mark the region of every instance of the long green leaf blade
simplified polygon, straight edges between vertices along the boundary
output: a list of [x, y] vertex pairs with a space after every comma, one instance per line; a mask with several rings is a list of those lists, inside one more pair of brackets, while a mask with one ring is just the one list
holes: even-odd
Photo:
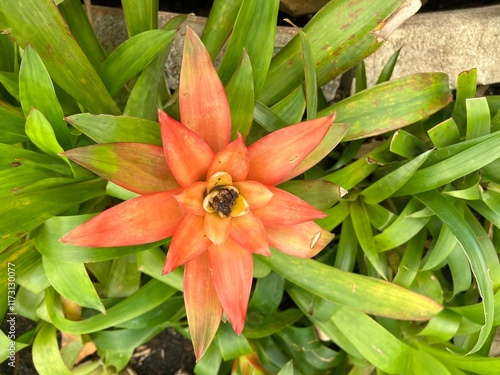
[[234, 24], [243, 0], [215, 0], [213, 4], [201, 39], [209, 52], [210, 56], [214, 60], [232, 31]]
[[494, 161], [500, 157], [500, 131], [492, 136], [485, 136], [483, 141], [476, 144], [444, 160], [426, 168], [420, 169], [393, 195], [397, 196], [413, 194], [421, 192], [428, 191], [451, 182], [457, 179], [475, 171], [488, 164]]
[[97, 73], [81, 48], [73, 37], [53, 0], [40, 0], [34, 2], [30, 0], [5, 0], [0, 3], [0, 11], [6, 19], [10, 34], [22, 48], [26, 48], [27, 40], [36, 51], [37, 51], [54, 81], [89, 111], [93, 113], [105, 113], [118, 114], [119, 110], [103, 84]]
[[52, 286], [62, 295], [77, 303], [81, 306], [93, 308], [105, 314], [105, 308], [100, 299], [90, 279], [87, 271], [83, 263], [75, 263], [63, 262], [42, 256], [44, 270]]
[[[258, 97], [267, 74], [274, 49], [274, 42], [276, 31], [276, 21], [278, 13], [279, 4], [279, 0], [243, 0], [234, 28], [225, 53], [219, 69], [219, 75], [223, 83], [227, 83], [241, 61], [243, 49], [247, 52], [251, 62], [254, 80], [254, 87], [255, 97]], [[252, 30], [251, 34], [248, 30]]]
[[323, 116], [337, 111], [336, 121], [351, 124], [344, 141], [367, 137], [385, 133], [419, 121], [426, 118], [448, 104], [452, 99], [447, 75], [440, 73], [421, 73], [385, 83], [372, 87], [327, 108], [319, 112], [317, 116]]
[[59, 144], [65, 149], [71, 148], [71, 142], [67, 126], [64, 120], [64, 114], [55, 93], [54, 87], [48, 72], [38, 54], [30, 45], [28, 45], [21, 63], [19, 78], [19, 91], [21, 104], [26, 117], [33, 107], [40, 111], [50, 123]]
[[104, 194], [105, 181], [98, 179], [61, 186], [41, 191], [36, 191], [0, 199], [0, 215], [10, 219], [0, 221], [0, 250], [15, 242], [29, 231], [42, 224], [45, 220], [78, 204]]
[[[319, 85], [322, 85], [354, 66], [368, 55], [377, 49], [381, 44], [373, 31], [382, 26], [384, 20], [404, 4], [405, 0], [365, 0], [356, 2], [338, 1], [331, 1], [325, 6], [311, 19], [303, 30], [310, 41]], [[268, 106], [274, 104], [283, 98], [299, 85], [304, 77], [304, 72], [301, 54], [301, 44], [299, 37], [295, 37], [272, 60], [261, 95], [256, 98]]]
[[296, 258], [271, 249], [272, 257], [266, 257], [258, 256], [259, 259], [288, 280], [314, 294], [347, 307], [371, 314], [399, 319], [420, 320], [425, 320], [429, 319], [442, 310], [442, 306], [438, 303], [425, 296], [413, 292], [382, 280], [356, 274], [345, 272], [314, 260]]
[[141, 33], [129, 39], [112, 52], [103, 64], [99, 73], [105, 85], [108, 89], [111, 95], [116, 95], [125, 82], [144, 69], [172, 40], [175, 34], [175, 30], [150, 30]]
[[476, 343], [469, 353], [473, 353], [479, 350], [486, 341], [492, 329], [494, 316], [494, 301], [492, 281], [489, 276], [489, 270], [479, 242], [472, 230], [458, 210], [450, 204], [446, 198], [436, 190], [431, 190], [414, 196], [423, 203], [437, 215], [449, 228], [455, 236], [461, 245], [469, 260], [471, 268], [477, 281], [479, 291], [483, 299], [484, 317], [484, 323]]

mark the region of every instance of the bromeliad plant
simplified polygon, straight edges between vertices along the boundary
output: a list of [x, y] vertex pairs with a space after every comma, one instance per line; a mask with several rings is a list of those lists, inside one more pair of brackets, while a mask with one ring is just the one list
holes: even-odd
[[[274, 45], [279, 0], [216, 0], [200, 40], [185, 24], [186, 16], [174, 17], [158, 30], [158, 0], [122, 1], [129, 38], [109, 53], [102, 48], [78, 0], [3, 0], [0, 4], [0, 162], [0, 214], [1, 273], [9, 283], [0, 283], [1, 311], [33, 321], [36, 327], [25, 332], [7, 330], [0, 335], [2, 346], [20, 351], [31, 344], [33, 362], [39, 374], [86, 374], [117, 373], [127, 366], [136, 348], [170, 326], [193, 340], [197, 374], [235, 373], [332, 374], [358, 373], [423, 374], [500, 373], [499, 360], [487, 358], [498, 319], [500, 196], [500, 121], [498, 97], [475, 98], [475, 70], [459, 75], [456, 98], [453, 102], [445, 74], [425, 73], [389, 81], [395, 61], [390, 61], [374, 87], [367, 88], [361, 60], [376, 49], [416, 1], [392, 0], [331, 1], [276, 55]], [[356, 94], [331, 105], [318, 88], [356, 65]], [[175, 34], [185, 39], [179, 88], [171, 91], [163, 79], [165, 63]], [[16, 357], [4, 350], [4, 366], [16, 365]], [[97, 352], [101, 359], [79, 363], [87, 354]], [[219, 54], [223, 56], [217, 71], [211, 63]]]
[[[172, 238], [162, 273], [167, 274], [184, 264], [184, 295], [188, 322], [197, 358], [201, 358], [215, 336], [223, 310], [238, 335], [242, 332], [252, 283], [253, 269], [252, 253], [270, 256], [269, 245], [290, 255], [309, 258], [315, 255], [329, 243], [333, 236], [311, 220], [326, 217], [322, 212], [293, 195], [274, 186], [295, 177], [324, 157], [334, 145], [330, 144], [323, 154], [313, 155], [314, 159], [303, 163], [324, 138], [333, 122], [333, 115], [286, 127], [260, 139], [247, 148], [240, 133], [231, 143], [231, 120], [228, 102], [222, 84], [202, 43], [191, 29], [187, 28], [179, 90], [180, 123], [160, 110], [159, 115], [163, 147], [137, 143], [118, 143], [89, 146], [68, 151], [63, 155], [122, 187], [142, 195], [122, 203], [104, 212], [66, 234], [61, 241], [72, 245], [102, 247], [137, 245]], [[142, 170], [148, 178], [130, 173], [131, 168]], [[141, 160], [128, 160], [130, 154], [140, 156]]]

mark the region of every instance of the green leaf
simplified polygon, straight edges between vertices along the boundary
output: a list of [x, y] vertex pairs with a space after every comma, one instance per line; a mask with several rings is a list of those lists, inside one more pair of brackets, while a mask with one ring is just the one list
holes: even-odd
[[455, 144], [460, 142], [460, 135], [459, 130], [453, 118], [449, 118], [435, 126], [429, 130], [428, 129], [428, 134], [434, 145], [438, 148], [442, 148], [450, 145]]
[[[119, 110], [83, 51], [71, 33], [53, 0], [42, 0], [35, 2], [28, 0], [7, 0], [0, 3], [0, 11], [4, 16], [9, 29], [10, 35], [22, 48], [26, 49], [27, 41], [38, 52], [52, 79], [83, 106], [92, 113], [105, 113], [118, 114]], [[40, 25], [45, 25], [41, 29]]]
[[158, 27], [158, 0], [147, 0], [138, 2], [133, 0], [123, 0], [122, 5], [124, 12], [129, 37], [132, 37], [145, 31], [159, 28]]
[[422, 140], [410, 133], [404, 130], [400, 129], [394, 133], [391, 142], [390, 147], [390, 151], [398, 155], [408, 158], [413, 157], [419, 155], [427, 150], [427, 148]]
[[347, 202], [342, 202], [337, 204], [332, 208], [326, 211], [326, 213], [328, 216], [323, 219], [322, 218], [315, 221], [325, 229], [331, 231], [343, 222], [349, 214], [349, 206]]
[[219, 326], [216, 337], [217, 343], [222, 357], [225, 361], [232, 359], [252, 353], [253, 349], [248, 341], [244, 335], [236, 335], [236, 334], [229, 323], [224, 323]]
[[19, 73], [17, 72], [1, 72], [0, 70], [0, 82], [5, 88], [15, 99], [19, 101]]
[[424, 320], [429, 319], [442, 310], [442, 306], [436, 302], [426, 297], [385, 281], [357, 274], [345, 272], [314, 260], [296, 258], [271, 249], [272, 257], [255, 256], [264, 263], [291, 282], [314, 294], [347, 307], [375, 315], [404, 320]]
[[302, 120], [305, 108], [306, 108], [306, 102], [302, 85], [299, 86], [283, 99], [271, 107], [271, 111], [277, 115], [288, 125], [290, 125], [298, 123]]
[[285, 364], [279, 372], [278, 375], [292, 375], [294, 374], [293, 365], [293, 361], [291, 360]]
[[285, 127], [288, 125], [285, 121], [264, 104], [256, 101], [254, 107], [254, 115], [253, 113], [254, 120], [266, 130], [269, 132], [275, 131]]
[[464, 218], [474, 233], [474, 234], [479, 242], [485, 259], [487, 264], [488, 276], [493, 285], [493, 289], [496, 290], [500, 287], [500, 264], [496, 250], [488, 232], [483, 228], [483, 223], [478, 220], [473, 212], [466, 206], [464, 208]]
[[369, 154], [364, 157], [359, 159], [345, 167], [322, 178], [324, 179], [337, 184], [343, 188], [347, 191], [355, 186], [362, 181], [371, 174], [378, 168], [378, 164], [369, 160]]
[[139, 143], [107, 143], [82, 147], [70, 150], [62, 154], [65, 156], [102, 177], [115, 183], [129, 190], [142, 194], [147, 194], [175, 189], [179, 186], [169, 169], [162, 148], [158, 146], [150, 145]]
[[124, 116], [98, 115], [94, 115], [86, 113], [82, 113], [67, 117], [66, 120], [76, 128], [94, 140], [99, 143], [130, 142], [147, 143], [160, 146], [162, 145], [160, 133], [160, 128], [158, 122], [148, 120], [134, 117]]
[[453, 283], [453, 296], [466, 291], [471, 287], [472, 283], [472, 273], [470, 269], [469, 262], [466, 255], [460, 245], [457, 243], [450, 254], [448, 256], [446, 260], [447, 261]]
[[292, 180], [279, 185], [279, 188], [287, 191], [297, 196], [320, 210], [326, 210], [333, 206], [341, 197], [343, 193], [342, 189], [339, 186], [328, 181], [320, 180]]
[[299, 29], [298, 32], [301, 40], [302, 52], [302, 56], [304, 64], [304, 74], [305, 78], [304, 83], [307, 108], [307, 120], [311, 120], [316, 118], [317, 109], [318, 105], [318, 97], [317, 93], [318, 89], [314, 62], [311, 45], [309, 39], [306, 34]]
[[175, 30], [148, 30], [132, 37], [116, 48], [108, 57], [101, 67], [99, 74], [111, 95], [116, 95], [120, 89], [128, 80], [141, 71], [170, 43], [175, 35]]
[[456, 238], [446, 224], [443, 224], [437, 237], [433, 239], [433, 241], [426, 255], [422, 261], [422, 266], [421, 268], [423, 271], [436, 269], [448, 256], [454, 249], [457, 244]]
[[362, 61], [356, 65], [355, 70], [355, 93], [358, 93], [366, 89], [367, 89], [367, 85], [366, 68], [364, 61]]
[[398, 129], [426, 118], [448, 104], [452, 98], [447, 75], [440, 73], [420, 73], [388, 82], [372, 87], [333, 105], [319, 112], [317, 116], [323, 116], [337, 111], [336, 121], [348, 123], [350, 127], [344, 141], [383, 134], [389, 131]]
[[465, 71], [459, 74], [457, 80], [457, 90], [455, 104], [452, 114], [452, 118], [456, 123], [460, 130], [461, 135], [465, 135], [467, 117], [466, 116], [466, 99], [471, 98], [475, 98], [476, 94], [477, 74], [477, 70], [478, 69], [474, 68], [468, 71]]
[[399, 340], [373, 319], [364, 313], [344, 307], [341, 307], [334, 312], [331, 319], [338, 328], [351, 342], [362, 355], [365, 358], [379, 369], [391, 373], [400, 373], [406, 364], [411, 347]]
[[427, 159], [432, 151], [430, 150], [416, 157], [408, 162], [370, 185], [359, 194], [364, 197], [364, 201], [369, 204], [376, 204], [388, 198], [409, 180], [413, 175]]
[[238, 131], [245, 140], [250, 131], [253, 122], [254, 104], [254, 87], [251, 62], [245, 50], [239, 65], [231, 78], [225, 88], [230, 108], [231, 120], [232, 125], [231, 130], [231, 139], [236, 139]]
[[2, 125], [0, 129], [0, 138], [2, 141], [2, 143], [11, 144], [15, 144], [29, 140], [24, 131], [25, 120], [22, 111], [19, 110], [11, 105], [0, 100], [0, 121]]
[[56, 311], [54, 290], [48, 289], [46, 292], [46, 304], [48, 315], [54, 324], [59, 330], [70, 333], [79, 334], [97, 332], [130, 320], [151, 310], [162, 304], [174, 294], [176, 290], [156, 280], [151, 280], [140, 288], [136, 293], [109, 308], [106, 315], [100, 314], [96, 315], [84, 320], [78, 321], [72, 321], [65, 318]]
[[426, 224], [429, 220], [429, 216], [417, 217], [412, 217], [411, 215], [418, 212], [423, 206], [413, 198], [406, 206], [393, 223], [381, 233], [375, 236], [374, 239], [379, 251], [384, 251], [392, 249], [408, 241], [420, 231]]
[[66, 210], [90, 199], [98, 197], [103, 195], [105, 184], [103, 180], [98, 179], [55, 187], [40, 191], [36, 191], [0, 199], [0, 215], [4, 217], [9, 217], [9, 220], [4, 220], [0, 222], [0, 250], [15, 242], [29, 231], [40, 225], [51, 217]]
[[350, 204], [350, 215], [356, 237], [364, 253], [373, 267], [374, 267], [378, 274], [387, 280], [388, 265], [385, 257], [379, 253], [378, 249], [375, 242], [371, 226], [362, 201], [356, 200]]
[[91, 335], [92, 340], [101, 354], [105, 359], [106, 366], [114, 367], [116, 370], [121, 372], [128, 364], [135, 349], [141, 345], [149, 341], [161, 331], [163, 327], [151, 327], [153, 328], [131, 329], [122, 329], [96, 332]]
[[23, 273], [16, 273], [16, 282], [18, 283], [31, 292], [35, 294], [38, 294], [42, 292], [46, 289], [50, 287], [50, 283], [44, 271], [41, 258], [39, 258]]
[[[288, 326], [292, 325], [303, 317], [303, 315], [299, 310], [291, 308], [293, 309], [288, 309], [282, 312], [276, 312], [273, 314], [265, 317], [259, 316], [261, 318], [257, 325], [256, 319], [247, 321], [243, 333], [245, 337], [253, 339], [267, 337], [278, 332]], [[253, 319], [252, 315], [248, 315], [248, 319]]]
[[378, 84], [386, 82], [390, 80], [392, 76], [393, 71], [396, 65], [402, 47], [401, 47], [392, 55], [384, 66], [377, 80], [376, 84]]
[[431, 354], [445, 364], [472, 373], [488, 375], [500, 372], [500, 358], [488, 358], [477, 356], [460, 356], [445, 350], [440, 350], [424, 343], [418, 340], [417, 344], [419, 348]]
[[97, 36], [93, 29], [88, 17], [83, 8], [81, 0], [64, 0], [58, 4], [59, 9], [61, 12], [73, 35], [96, 71], [98, 71], [100, 67], [106, 58], [106, 54]]
[[[219, 69], [219, 75], [223, 83], [227, 83], [241, 61], [244, 48], [250, 59], [253, 73], [255, 97], [258, 97], [267, 74], [274, 49], [274, 43], [276, 31], [276, 21], [278, 13], [279, 4], [279, 0], [243, 0], [242, 4], [235, 23], [234, 28]], [[252, 29], [252, 33], [247, 32]]]
[[162, 270], [165, 260], [165, 253], [157, 247], [136, 253], [138, 268], [141, 272], [154, 278], [180, 291], [183, 291], [183, 271], [181, 268], [177, 268], [173, 271], [166, 275], [162, 275]]
[[424, 329], [417, 334], [420, 336], [429, 336], [434, 338], [438, 338], [441, 342], [446, 342], [452, 339], [455, 334], [456, 334], [459, 327], [461, 316], [453, 311], [445, 309], [438, 314], [433, 318], [432, 318]]
[[26, 118], [26, 133], [32, 142], [42, 151], [49, 155], [56, 156], [65, 151], [59, 144], [54, 131], [51, 125], [42, 113], [33, 107]]
[[433, 165], [419, 170], [393, 195], [398, 196], [413, 194], [430, 190], [446, 184], [477, 170], [500, 157], [500, 131], [492, 135], [485, 136], [479, 139], [479, 143], [453, 155]]
[[284, 279], [279, 275], [271, 271], [268, 275], [257, 280], [249, 305], [249, 310], [255, 310], [260, 320], [264, 316], [272, 315], [276, 313], [283, 297], [284, 285]]
[[95, 309], [105, 314], [105, 308], [100, 299], [90, 279], [85, 266], [81, 263], [75, 263], [63, 262], [42, 256], [44, 270], [51, 284], [60, 294], [82, 306]]
[[[374, 31], [378, 28], [383, 27], [384, 20], [404, 4], [405, 0], [364, 0], [353, 3], [342, 1], [331, 1], [319, 11], [315, 15], [303, 29], [310, 41], [318, 81], [318, 85], [322, 85], [354, 66], [375, 50], [381, 45]], [[269, 70], [261, 95], [256, 98], [268, 106], [274, 104], [283, 98], [299, 85], [304, 78], [304, 71], [302, 58], [300, 37], [296, 36], [273, 58]], [[335, 19], [334, 25], [331, 20]]]
[[63, 361], [59, 350], [55, 327], [47, 322], [40, 322], [40, 328], [34, 340], [32, 352], [34, 365], [38, 374], [43, 375], [48, 375], [56, 373], [63, 375], [71, 375], [72, 373], [65, 365]]
[[423, 351], [419, 350], [412, 350], [409, 354], [406, 362], [407, 368], [402, 372], [417, 375], [433, 375], [438, 373], [444, 375], [462, 375], [462, 373], [458, 373], [457, 371], [451, 372], [446, 366], [433, 356]]
[[[128, 116], [144, 118], [149, 120], [156, 121], [158, 117], [157, 110], [160, 105], [159, 96], [162, 89], [168, 90], [165, 83], [164, 70], [165, 64], [170, 51], [171, 44], [173, 41], [173, 37], [170, 42], [146, 67], [139, 77], [130, 94], [124, 111], [124, 115]], [[168, 21], [163, 28], [165, 30], [177, 30], [182, 24], [186, 20], [187, 16], [183, 15], [174, 17]], [[144, 4], [144, 2], [138, 2], [134, 1], [133, 4]]]
[[448, 226], [461, 245], [469, 260], [473, 272], [476, 278], [479, 292], [482, 296], [484, 307], [484, 324], [482, 328], [478, 339], [476, 343], [469, 353], [473, 353], [477, 351], [482, 347], [491, 331], [493, 325], [494, 311], [492, 282], [489, 275], [489, 269], [480, 244], [474, 233], [466, 222], [456, 208], [451, 205], [445, 197], [435, 190], [417, 194], [416, 198], [423, 202], [429, 208]]
[[148, 312], [120, 324], [116, 327], [135, 329], [160, 327], [162, 328], [174, 324], [181, 317], [185, 315], [184, 302], [183, 296], [175, 296], [170, 298], [162, 304]]
[[334, 267], [344, 271], [352, 272], [354, 268], [356, 261], [357, 252], [358, 248], [358, 241], [355, 234], [353, 225], [350, 215], [343, 220], [340, 234], [340, 238], [338, 246], [337, 254], [335, 260]]
[[369, 217], [371, 225], [380, 231], [384, 230], [397, 218], [396, 214], [379, 204], [373, 205], [367, 204], [369, 205], [365, 205], [365, 209]]
[[0, 198], [12, 197], [13, 195], [21, 193], [41, 180], [47, 179], [54, 176], [54, 172], [40, 168], [36, 169], [22, 164], [21, 165], [0, 171]]
[[419, 233], [409, 240], [403, 254], [403, 256], [400, 262], [397, 273], [393, 279], [393, 282], [398, 285], [408, 288], [411, 286], [417, 276], [419, 270], [421, 258], [424, 250], [425, 243], [427, 232], [427, 230], [423, 229]]
[[486, 98], [482, 97], [483, 98], [472, 98], [466, 99], [466, 106], [467, 126], [466, 139], [470, 139], [479, 137], [490, 134], [490, 112]]
[[279, 346], [284, 348], [294, 361], [296, 367], [304, 374], [315, 374], [322, 370], [326, 370], [334, 367], [339, 364], [339, 357], [337, 352], [321, 344], [312, 326], [305, 327], [289, 327], [277, 333], [278, 340], [276, 340]]
[[113, 263], [109, 275], [110, 275], [107, 283], [105, 293], [108, 298], [124, 298], [130, 296], [139, 289], [140, 285], [141, 274], [138, 270], [135, 254], [129, 254], [113, 260]]
[[229, 36], [233, 28], [237, 16], [243, 0], [215, 0], [213, 4], [206, 24], [201, 39], [209, 52], [210, 56], [214, 60]]
[[71, 148], [71, 143], [67, 126], [64, 120], [64, 114], [55, 93], [53, 85], [50, 76], [38, 54], [30, 45], [28, 45], [21, 63], [19, 78], [19, 87], [20, 99], [24, 113], [27, 117], [34, 107], [43, 114], [50, 124], [48, 124], [53, 130], [58, 142], [66, 149]]

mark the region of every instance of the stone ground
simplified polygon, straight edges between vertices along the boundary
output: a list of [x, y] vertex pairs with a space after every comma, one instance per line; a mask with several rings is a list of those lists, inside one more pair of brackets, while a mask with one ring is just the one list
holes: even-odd
[[[145, 345], [138, 348], [130, 364], [128, 374], [147, 375], [188, 375], [193, 373], [194, 359], [191, 343], [173, 329], [167, 329]], [[160, 10], [178, 13], [194, 13], [200, 16], [208, 16], [213, 0], [192, 0], [188, 1], [178, 0], [159, 0]], [[439, 11], [500, 4], [500, 0], [428, 0], [419, 12]], [[29, 375], [36, 374], [31, 359], [31, 352], [29, 348], [19, 352], [16, 361], [19, 365], [16, 374], [21, 375]], [[299, 26], [305, 25], [310, 18], [310, 15], [295, 17], [282, 13], [278, 19], [289, 18]], [[18, 319], [17, 333], [21, 334], [34, 327], [34, 323], [26, 319]], [[120, 7], [120, 0], [92, 0], [92, 5], [102, 5], [114, 7]], [[482, 88], [485, 95], [500, 94], [500, 84], [491, 84]], [[14, 374], [5, 362], [0, 365], [0, 374]], [[2, 326], [3, 330], [7, 327]]]

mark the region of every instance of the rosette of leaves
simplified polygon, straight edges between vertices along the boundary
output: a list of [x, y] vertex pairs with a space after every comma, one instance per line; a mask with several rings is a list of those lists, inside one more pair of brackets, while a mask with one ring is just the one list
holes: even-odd
[[[500, 123], [498, 98], [475, 98], [475, 70], [459, 76], [456, 100], [452, 100], [447, 76], [441, 73], [424, 73], [389, 81], [392, 62], [374, 87], [364, 85], [362, 69], [358, 67], [357, 94], [333, 104], [326, 101], [318, 88], [355, 66], [381, 45], [386, 32], [408, 4], [403, 0], [330, 1], [283, 49], [274, 54], [278, 0], [216, 0], [201, 38], [213, 59], [222, 56], [218, 71], [228, 97], [234, 134], [240, 132], [250, 143], [275, 130], [336, 112], [336, 121], [324, 143], [337, 146], [326, 158], [297, 178], [280, 186], [329, 215], [316, 223], [337, 235], [331, 245], [312, 260], [296, 259], [272, 250], [272, 257], [255, 256], [254, 282], [244, 331], [238, 337], [227, 323], [221, 325], [214, 341], [196, 367], [196, 373], [245, 373], [252, 370], [271, 373], [358, 373], [374, 371], [410, 374], [499, 373], [499, 361], [487, 358], [498, 319], [496, 293], [500, 278], [498, 256]], [[109, 248], [76, 247], [59, 242], [60, 237], [94, 215], [134, 196], [60, 155], [65, 151], [90, 144], [132, 142], [161, 145], [157, 108], [178, 119], [175, 88], [166, 87], [164, 67], [175, 34], [182, 36], [186, 17], [180, 16], [158, 26], [158, 1], [122, 1], [129, 38], [109, 53], [102, 48], [78, 0], [3, 0], [0, 4], [0, 207], [1, 274], [6, 276], [8, 263], [16, 264], [16, 313], [34, 322], [37, 327], [16, 336], [16, 351], [32, 345], [33, 361], [38, 374], [119, 372], [126, 367], [135, 349], [170, 325], [187, 335], [182, 289], [182, 269], [160, 276], [170, 239], [144, 245]], [[2, 316], [8, 312], [7, 283], [0, 283]], [[96, 351], [102, 359], [79, 363], [86, 353]], [[0, 333], [2, 347], [9, 347], [10, 340], [4, 332]], [[65, 339], [59, 347], [57, 334]]]

